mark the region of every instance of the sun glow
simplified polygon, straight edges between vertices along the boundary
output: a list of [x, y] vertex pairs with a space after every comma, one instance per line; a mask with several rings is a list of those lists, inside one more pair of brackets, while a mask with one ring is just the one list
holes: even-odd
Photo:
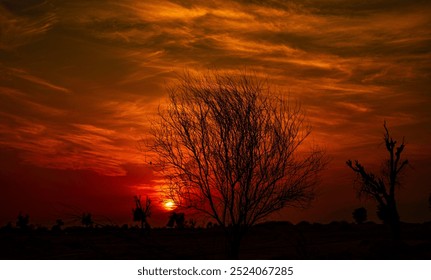
[[170, 211], [174, 210], [176, 207], [176, 205], [174, 201], [170, 200], [167, 200], [163, 202], [163, 208], [164, 206], [165, 210]]

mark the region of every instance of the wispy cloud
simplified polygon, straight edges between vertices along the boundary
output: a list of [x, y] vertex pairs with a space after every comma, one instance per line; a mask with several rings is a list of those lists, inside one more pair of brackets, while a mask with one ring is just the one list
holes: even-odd
[[33, 75], [27, 72], [26, 70], [13, 68], [9, 68], [8, 70], [12, 72], [12, 74], [20, 78], [49, 89], [60, 92], [67, 93], [72, 93], [69, 89], [56, 85], [39, 77]]
[[12, 50], [23, 45], [27, 44], [48, 32], [56, 22], [56, 16], [51, 10], [49, 2], [45, 1], [41, 1], [37, 3], [39, 1], [32, 1], [32, 4], [27, 4], [28, 1], [20, 1], [18, 4], [17, 1], [0, 1], [0, 50]]
[[[246, 67], [255, 69], [260, 75], [269, 77], [270, 81], [302, 101], [312, 124], [317, 141], [333, 146], [334, 153], [363, 141], [368, 143], [375, 140], [384, 118], [394, 127], [410, 125], [430, 127], [431, 117], [425, 105], [430, 103], [429, 94], [431, 25], [430, 15], [431, 5], [425, 1], [334, 1], [314, 0], [305, 2], [291, 1], [224, 1], [218, 0], [199, 2], [183, 0], [143, 1], [98, 1], [48, 2], [28, 7], [2, 4], [3, 18], [2, 30], [14, 38], [9, 45], [3, 42], [2, 55], [9, 55], [3, 64], [13, 78], [5, 82], [3, 95], [25, 94], [13, 97], [32, 110], [30, 114], [20, 109], [0, 108], [6, 112], [43, 126], [48, 133], [40, 138], [50, 137], [71, 151], [65, 156], [57, 150], [48, 158], [66, 162], [94, 159], [92, 163], [102, 173], [104, 168], [121, 173], [121, 162], [137, 162], [134, 141], [146, 136], [148, 122], [164, 99], [166, 86], [184, 68], [198, 71], [209, 68], [228, 70]], [[32, 155], [31, 160], [47, 158], [42, 150]], [[42, 94], [47, 92], [74, 93], [47, 97]], [[57, 119], [46, 120], [50, 108], [52, 113], [57, 112]], [[405, 128], [413, 139], [419, 132], [415, 129]], [[24, 125], [20, 133], [33, 130]], [[429, 137], [416, 144], [423, 146]], [[87, 165], [75, 163], [83, 168], [91, 168]], [[15, 132], [2, 132], [8, 135]]]

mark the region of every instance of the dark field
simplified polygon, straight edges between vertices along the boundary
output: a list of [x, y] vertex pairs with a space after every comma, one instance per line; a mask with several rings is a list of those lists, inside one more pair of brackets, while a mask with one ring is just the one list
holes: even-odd
[[[25, 231], [2, 228], [0, 234], [0, 259], [151, 259], [225, 259], [225, 244], [223, 231], [217, 228], [207, 229], [154, 229], [144, 234], [136, 228], [129, 229], [116, 227], [92, 228], [85, 228], [75, 227], [56, 232], [41, 229]], [[330, 224], [311, 224], [304, 222], [297, 225], [281, 222], [271, 222], [255, 226], [244, 239], [241, 246], [240, 259], [328, 259], [332, 260], [345, 259], [431, 259], [431, 223], [417, 224], [402, 224], [402, 241], [391, 241], [389, 229], [384, 225], [369, 223], [359, 225], [342, 222], [334, 222]]]

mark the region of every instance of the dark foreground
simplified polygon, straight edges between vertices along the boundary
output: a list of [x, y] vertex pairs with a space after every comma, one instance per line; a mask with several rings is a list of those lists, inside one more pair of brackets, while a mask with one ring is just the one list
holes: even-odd
[[[62, 231], [54, 232], [43, 230], [22, 231], [14, 229], [1, 229], [0, 234], [0, 259], [140, 259], [225, 259], [225, 243], [222, 229], [154, 229], [144, 234], [136, 229], [129, 229], [113, 227], [87, 229], [83, 228], [70, 228]], [[385, 225], [371, 223], [359, 225], [342, 222], [334, 222], [328, 225], [303, 223], [296, 225], [280, 222], [271, 222], [254, 227], [242, 243], [240, 259], [342, 259], [431, 259], [431, 223], [417, 224], [402, 224], [402, 241], [391, 241], [389, 232]]]

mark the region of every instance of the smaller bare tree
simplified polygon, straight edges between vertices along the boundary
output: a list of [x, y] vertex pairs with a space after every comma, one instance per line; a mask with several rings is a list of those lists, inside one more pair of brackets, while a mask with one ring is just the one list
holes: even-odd
[[147, 196], [145, 200], [145, 206], [143, 206], [141, 200], [141, 196], [135, 196], [134, 199], [136, 208], [132, 208], [133, 217], [133, 221], [140, 222], [141, 224], [141, 228], [142, 230], [150, 228], [149, 224], [147, 220], [151, 215], [151, 207], [152, 207], [151, 203], [151, 199]]
[[400, 233], [400, 219], [397, 208], [395, 194], [396, 188], [400, 183], [399, 179], [400, 175], [408, 164], [408, 160], [402, 160], [401, 155], [405, 147], [404, 139], [398, 147], [397, 145], [397, 141], [392, 138], [384, 121], [384, 141], [386, 149], [389, 154], [389, 158], [384, 162], [382, 175], [380, 176], [366, 170], [364, 166], [357, 161], [353, 162], [349, 160], [345, 163], [357, 174], [360, 186], [357, 192], [359, 197], [362, 197], [374, 199], [378, 204], [378, 215], [383, 221], [385, 223], [389, 224], [394, 238], [398, 240]]

